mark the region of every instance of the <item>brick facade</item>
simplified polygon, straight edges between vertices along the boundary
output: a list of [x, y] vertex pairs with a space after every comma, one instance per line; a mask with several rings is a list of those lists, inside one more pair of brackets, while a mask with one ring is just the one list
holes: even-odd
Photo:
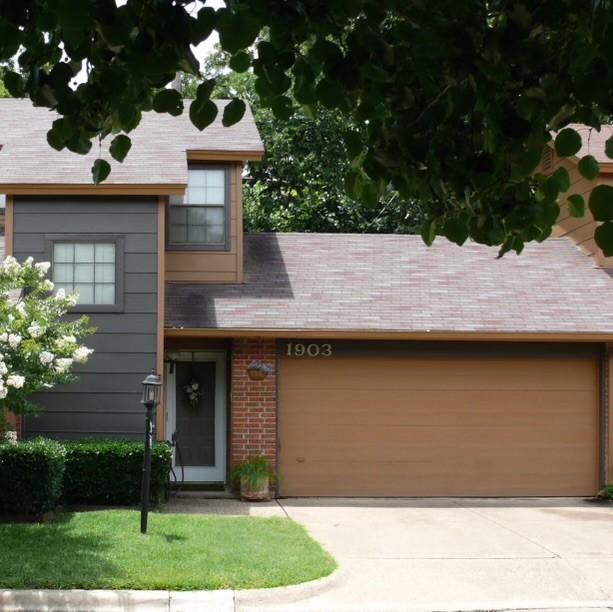
[[[6, 425], [7, 430], [15, 430], [20, 440], [22, 437], [22, 417], [14, 414], [8, 410], [5, 415], [6, 419], [5, 427]], [[2, 424], [0, 421], [0, 438], [2, 434]]]
[[[231, 397], [230, 462], [232, 467], [251, 456], [264, 455], [276, 470], [277, 454], [277, 395], [276, 372], [276, 341], [257, 338], [243, 338], [233, 340], [231, 363]], [[247, 367], [254, 360], [260, 361], [273, 368], [263, 380], [253, 380], [248, 376]]]

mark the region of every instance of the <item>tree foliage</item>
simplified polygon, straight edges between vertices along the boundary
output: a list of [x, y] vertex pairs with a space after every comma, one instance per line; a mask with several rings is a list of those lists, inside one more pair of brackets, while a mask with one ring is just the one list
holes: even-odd
[[[418, 203], [404, 201], [391, 188], [374, 204], [350, 198], [345, 191], [344, 178], [351, 166], [343, 139], [344, 134], [353, 128], [350, 118], [345, 114], [336, 110], [323, 109], [313, 117], [308, 117], [300, 107], [286, 120], [276, 118], [271, 110], [261, 104], [255, 90], [255, 75], [251, 72], [238, 73], [227, 69], [230, 57], [218, 48], [204, 61], [203, 74], [205, 79], [215, 79], [216, 85], [212, 95], [216, 98], [229, 98], [236, 96], [250, 104], [265, 148], [263, 161], [248, 164], [243, 193], [245, 229], [249, 231], [379, 232], [417, 232], [424, 218]], [[181, 87], [185, 97], [194, 97], [199, 82], [191, 75], [183, 75]]]
[[10, 95], [4, 84], [4, 73], [8, 70], [13, 69], [12, 65], [8, 63], [4, 63], [0, 62], [0, 98], [5, 98], [10, 97]]
[[[191, 49], [216, 30], [234, 71], [254, 70], [257, 95], [279, 120], [287, 120], [295, 111], [295, 99], [309, 115], [317, 115], [322, 107], [348, 115], [355, 127], [343, 136], [352, 162], [344, 183], [350, 196], [376, 204], [391, 186], [405, 199], [419, 198], [429, 211], [422, 233], [428, 243], [438, 231], [460, 244], [468, 238], [520, 252], [525, 241], [546, 239], [559, 212], [558, 199], [566, 184], [565, 176], [533, 176], [550, 135], [575, 121], [597, 128], [613, 111], [613, 8], [610, 0], [333, 0], [306, 3], [281, 0], [235, 0], [219, 11], [201, 4], [196, 12], [191, 0], [130, 0], [118, 7], [114, 0], [0, 0], [0, 61], [16, 56], [27, 79], [8, 71], [3, 81], [12, 96], [28, 95], [34, 103], [56, 109], [60, 115], [49, 135], [51, 145], [86, 154], [93, 138], [134, 130], [143, 112], [153, 108], [175, 115], [183, 109], [176, 96], [160, 92], [179, 70], [198, 75], [199, 67]], [[202, 130], [214, 120], [217, 111], [210, 99], [215, 83], [203, 81], [190, 108], [191, 121]], [[555, 147], [562, 156], [572, 155], [578, 141], [569, 128], [559, 134]], [[595, 238], [603, 249], [613, 251], [613, 221], [606, 220]], [[223, 121], [227, 125], [240, 118], [242, 105], [234, 102]], [[85, 62], [88, 80], [75, 88], [70, 83]], [[253, 58], [246, 52], [263, 31], [267, 38], [257, 43]], [[97, 180], [105, 175], [98, 166]]]

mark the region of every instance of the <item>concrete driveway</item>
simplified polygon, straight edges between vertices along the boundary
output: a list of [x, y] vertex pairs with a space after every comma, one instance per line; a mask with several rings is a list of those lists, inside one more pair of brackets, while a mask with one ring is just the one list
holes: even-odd
[[257, 602], [236, 593], [236, 609], [246, 612], [259, 610], [328, 612], [346, 610], [470, 610], [538, 608], [543, 609], [613, 607], [613, 506], [603, 506], [576, 499], [413, 499], [409, 500], [333, 499], [280, 500], [280, 504], [289, 517], [303, 524], [338, 560], [341, 571], [323, 590], [310, 596], [270, 595]]

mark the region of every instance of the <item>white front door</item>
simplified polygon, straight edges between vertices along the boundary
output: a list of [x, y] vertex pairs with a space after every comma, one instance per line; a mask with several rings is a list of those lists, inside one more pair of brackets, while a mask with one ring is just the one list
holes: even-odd
[[178, 482], [225, 482], [226, 478], [226, 354], [222, 351], [181, 351], [172, 354], [172, 361], [167, 362], [166, 373], [167, 439], [174, 443], [173, 468]]

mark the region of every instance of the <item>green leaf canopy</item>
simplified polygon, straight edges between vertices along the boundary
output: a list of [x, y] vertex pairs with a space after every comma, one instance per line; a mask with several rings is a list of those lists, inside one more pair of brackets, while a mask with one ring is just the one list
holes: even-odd
[[[538, 172], [538, 159], [553, 137], [557, 156], [568, 157], [580, 153], [582, 136], [572, 125], [581, 123], [597, 130], [613, 115], [613, 72], [610, 68], [613, 45], [613, 4], [604, 1], [560, 0], [553, 2], [492, 2], [488, 0], [388, 0], [331, 0], [327, 2], [288, 2], [284, 0], [235, 0], [218, 10], [202, 5], [196, 13], [188, 2], [170, 0], [114, 2], [95, 0], [6, 0], [0, 13], [0, 62], [16, 60], [16, 70], [5, 73], [4, 84], [12, 95], [27, 95], [34, 104], [51, 108], [67, 123], [60, 129], [52, 128], [47, 140], [51, 146], [86, 154], [95, 138], [131, 133], [147, 110], [177, 115], [184, 111], [176, 93], [166, 88], [180, 72], [199, 75], [200, 67], [190, 48], [217, 31], [231, 70], [253, 72], [258, 99], [282, 122], [298, 112], [314, 118], [324, 110], [346, 114], [362, 145], [351, 162], [355, 171], [347, 184], [368, 205], [381, 206], [383, 186], [407, 201], [418, 199], [434, 226], [460, 241], [467, 227], [469, 239], [519, 251], [524, 243], [549, 236], [567, 179], [561, 173], [551, 182]], [[201, 131], [217, 117], [217, 107], [210, 98], [213, 85], [205, 83], [190, 106], [190, 120]], [[240, 120], [242, 107], [238, 101], [226, 105], [223, 122], [228, 126]], [[596, 166], [592, 160], [581, 161], [584, 177], [594, 176]], [[72, 77], [87, 64], [87, 79], [77, 86]], [[102, 181], [108, 174], [100, 163], [94, 177]], [[611, 157], [613, 145], [608, 141], [605, 152]], [[127, 147], [114, 147], [119, 158]]]

